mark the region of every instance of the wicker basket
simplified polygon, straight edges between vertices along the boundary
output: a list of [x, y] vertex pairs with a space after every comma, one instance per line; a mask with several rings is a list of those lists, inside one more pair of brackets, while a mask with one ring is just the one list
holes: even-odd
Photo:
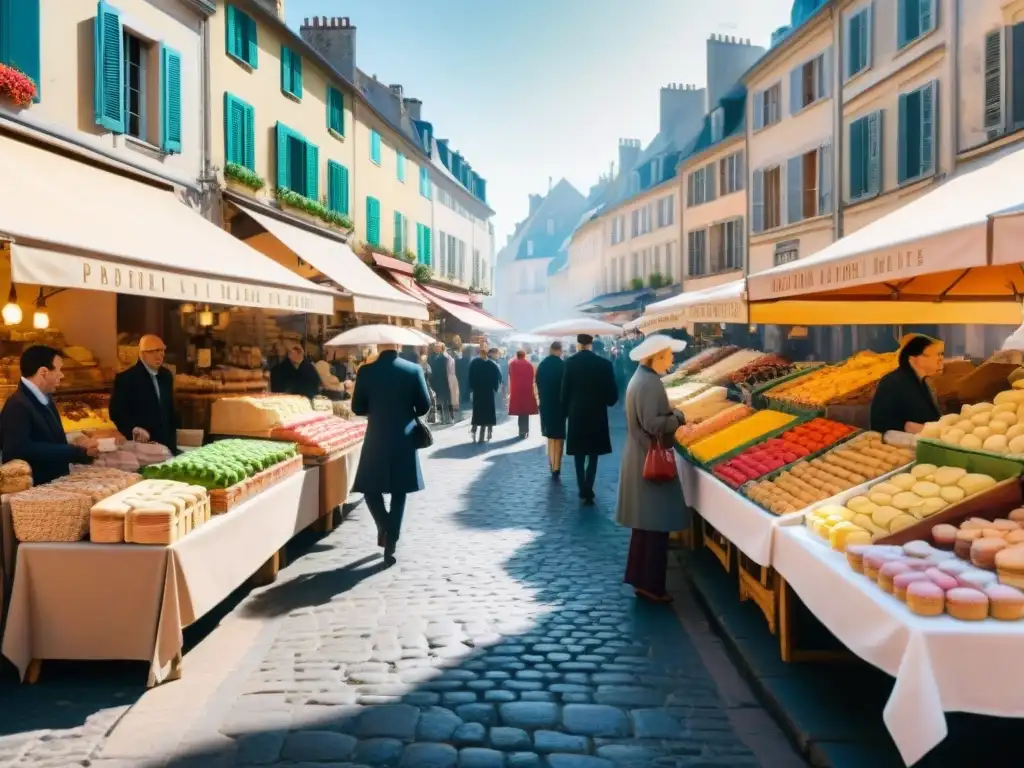
[[9, 496], [15, 537], [21, 542], [76, 542], [84, 539], [89, 529], [91, 503], [86, 496], [58, 491], [42, 487]]

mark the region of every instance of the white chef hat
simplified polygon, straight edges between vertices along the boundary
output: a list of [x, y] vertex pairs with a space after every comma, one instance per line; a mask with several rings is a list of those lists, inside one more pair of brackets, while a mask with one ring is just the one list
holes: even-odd
[[688, 344], [684, 341], [678, 340], [663, 334], [654, 334], [648, 336], [629, 353], [630, 359], [637, 363], [649, 358], [667, 348], [674, 353], [682, 352]]

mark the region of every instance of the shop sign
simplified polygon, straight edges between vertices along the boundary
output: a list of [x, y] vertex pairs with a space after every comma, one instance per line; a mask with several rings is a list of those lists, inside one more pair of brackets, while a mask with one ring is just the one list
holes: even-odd
[[919, 275], [924, 271], [926, 261], [924, 248], [909, 248], [827, 264], [795, 270], [772, 278], [771, 293], [776, 294], [803, 293], [836, 290], [867, 282], [880, 282]]
[[731, 301], [709, 302], [696, 304], [683, 308], [683, 316], [688, 320], [695, 322], [746, 322], [747, 315], [745, 306], [741, 302]]

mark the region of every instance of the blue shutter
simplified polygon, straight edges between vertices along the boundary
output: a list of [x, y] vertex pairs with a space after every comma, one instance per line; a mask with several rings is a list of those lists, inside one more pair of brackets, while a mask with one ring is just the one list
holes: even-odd
[[306, 188], [304, 193], [307, 198], [314, 201], [319, 201], [319, 188], [318, 184], [319, 180], [318, 147], [306, 141], [305, 149], [306, 165]]
[[124, 112], [123, 47], [122, 25], [119, 11], [101, 0], [98, 5], [94, 34], [95, 83], [95, 121], [97, 125], [116, 133], [123, 133], [125, 129]]
[[844, 76], [847, 80], [860, 70], [860, 61], [861, 39], [863, 33], [860, 22], [861, 14], [858, 13], [848, 20], [844, 34], [844, 41], [846, 48], [846, 59], [844, 71]]
[[291, 51], [292, 63], [292, 70], [291, 93], [298, 98], [302, 99], [303, 93], [303, 64], [301, 55], [294, 51]]
[[903, 48], [907, 43], [907, 21], [906, 17], [907, 5], [907, 0], [896, 0], [897, 8], [897, 48]]
[[933, 81], [921, 89], [921, 165], [920, 172], [922, 176], [935, 171], [935, 146], [937, 135], [936, 129], [937, 121], [938, 81]]
[[920, 35], [923, 35], [931, 31], [936, 27], [938, 18], [938, 6], [934, 0], [919, 0]]
[[705, 202], [710, 202], [715, 200], [717, 195], [716, 190], [716, 182], [717, 176], [716, 169], [716, 165], [713, 163], [705, 167]]
[[394, 214], [393, 252], [397, 255], [401, 255], [404, 250], [404, 239], [403, 234], [404, 222], [402, 214], [396, 210]]
[[254, 108], [246, 103], [244, 109], [243, 133], [244, 141], [244, 149], [242, 157], [243, 164], [250, 170], [255, 172], [256, 168], [255, 157], [255, 127]]
[[290, 129], [280, 122], [277, 122], [276, 127], [277, 161], [277, 173], [276, 184], [277, 188], [289, 189], [290, 167], [288, 145], [288, 140], [292, 133]]
[[367, 242], [373, 246], [380, 246], [380, 205], [378, 199], [371, 197], [366, 197], [366, 230]]
[[882, 190], [882, 111], [879, 110], [866, 117], [867, 175], [866, 185], [868, 194], [874, 196], [880, 194]]
[[396, 152], [396, 174], [397, 180], [404, 183], [405, 179], [405, 158], [404, 154], [400, 152]]
[[871, 67], [873, 63], [873, 5], [868, 5], [860, 15], [861, 23], [861, 42], [862, 68], [866, 69]]
[[370, 142], [370, 160], [379, 166], [381, 163], [381, 138], [379, 133], [375, 130], [371, 129]]
[[833, 58], [833, 47], [829, 46], [822, 54], [821, 63], [819, 73], [819, 78], [817, 97], [821, 98], [825, 98], [830, 95], [832, 86]]
[[162, 44], [161, 49], [161, 95], [162, 149], [169, 153], [180, 153], [182, 149], [181, 56], [177, 51]]
[[764, 231], [764, 173], [760, 169], [753, 172], [753, 180], [751, 188], [752, 198], [752, 204], [751, 208], [752, 218], [752, 228], [753, 232], [758, 233]]
[[908, 178], [908, 164], [907, 149], [908, 127], [909, 111], [907, 94], [900, 94], [898, 104], [898, 179], [900, 184]]
[[343, 214], [348, 215], [349, 211], [348, 178], [348, 169], [334, 161], [328, 161], [328, 206], [330, 210]]
[[790, 76], [790, 114], [797, 114], [802, 108], [802, 65], [791, 71]]
[[803, 155], [788, 159], [786, 176], [787, 196], [787, 223], [792, 224], [803, 220], [803, 201], [802, 197], [803, 185], [802, 175], [803, 171]]
[[244, 110], [238, 100], [226, 91], [224, 97], [224, 114], [225, 164], [241, 164], [244, 157]]
[[286, 46], [282, 45], [281, 50], [281, 90], [287, 93], [291, 92], [292, 72], [292, 59], [291, 52]]
[[424, 226], [423, 228], [424, 232], [423, 237], [424, 251], [425, 255], [422, 262], [431, 267], [432, 263], [432, 233], [430, 227]]
[[255, 70], [258, 65], [258, 50], [259, 52], [257, 26], [255, 19], [250, 16], [243, 14], [245, 34], [244, 41], [246, 49], [244, 52], [246, 62]]
[[40, 39], [40, 17], [39, 0], [0, 0], [0, 62], [20, 71], [32, 79], [36, 86], [36, 100], [38, 102], [41, 88]]
[[867, 187], [866, 176], [866, 138], [867, 118], [862, 118], [852, 122], [849, 127], [849, 199], [856, 200], [864, 195]]
[[753, 94], [752, 106], [753, 116], [753, 121], [754, 131], [764, 128], [764, 111], [763, 107], [764, 91], [758, 91]]
[[818, 164], [818, 209], [815, 215], [824, 215], [832, 212], [832, 187], [833, 169], [832, 164], [833, 160], [832, 145], [828, 143], [820, 147], [817, 154]]
[[337, 88], [329, 87], [328, 92], [327, 119], [328, 129], [343, 137], [344, 135], [344, 118], [343, 97], [341, 92]]
[[232, 5], [228, 5], [226, 9], [225, 44], [225, 48], [228, 54], [234, 56], [241, 57], [242, 39], [240, 13], [236, 7]]

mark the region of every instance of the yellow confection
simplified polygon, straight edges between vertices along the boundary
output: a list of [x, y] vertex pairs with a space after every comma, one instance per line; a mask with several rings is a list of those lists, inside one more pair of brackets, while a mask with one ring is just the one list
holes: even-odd
[[956, 486], [960, 479], [964, 477], [967, 473], [965, 469], [957, 467], [941, 467], [934, 474], [934, 482], [942, 487], [951, 486]]
[[922, 463], [923, 464], [918, 464], [911, 468], [910, 474], [916, 478], [923, 479], [932, 474], [939, 468], [934, 465]]
[[847, 548], [858, 545], [866, 545], [871, 543], [872, 537], [870, 532], [861, 528], [859, 528], [847, 534], [845, 544]]
[[877, 354], [866, 350], [855, 355], [843, 363], [824, 367], [814, 372], [782, 384], [768, 391], [767, 397], [809, 405], [820, 406], [839, 401], [861, 389], [877, 382], [881, 377], [895, 369], [898, 363], [895, 353]]
[[889, 530], [892, 534], [911, 526], [917, 523], [917, 519], [910, 515], [904, 514], [898, 516], [889, 522]]
[[969, 495], [973, 495], [994, 486], [996, 482], [992, 477], [981, 474], [967, 474], [959, 480], [958, 485]]
[[911, 473], [902, 473], [889, 478], [887, 483], [903, 491], [908, 491], [917, 483], [917, 479]]
[[864, 511], [864, 508], [874, 503], [866, 496], [855, 496], [847, 501], [846, 507], [856, 512]]
[[893, 507], [881, 507], [873, 513], [871, 517], [872, 522], [878, 529], [888, 530], [891, 521], [901, 515], [901, 511]]
[[922, 498], [929, 498], [938, 497], [940, 494], [940, 486], [932, 482], [923, 481], [917, 483], [911, 488], [911, 492]]
[[690, 452], [697, 460], [705, 462], [710, 461], [769, 433], [784, 427], [795, 420], [795, 416], [777, 411], [763, 410], [726, 427], [720, 431], [698, 441], [689, 447]]
[[833, 549], [840, 552], [845, 552], [847, 539], [850, 533], [861, 530], [851, 522], [843, 522], [833, 527], [830, 532], [829, 537], [830, 544]]

